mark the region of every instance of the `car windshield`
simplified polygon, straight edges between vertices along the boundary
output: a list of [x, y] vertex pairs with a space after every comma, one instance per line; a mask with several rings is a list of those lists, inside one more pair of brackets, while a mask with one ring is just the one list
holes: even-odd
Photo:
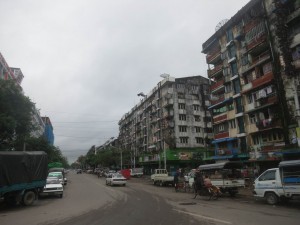
[[49, 173], [48, 177], [55, 177], [59, 179], [62, 179], [64, 177], [60, 174], [53, 173]]
[[120, 174], [116, 174], [118, 173], [114, 174], [113, 173], [113, 177], [118, 178], [122, 178], [124, 177]]
[[48, 178], [47, 179], [47, 184], [59, 184], [60, 182], [58, 179]]

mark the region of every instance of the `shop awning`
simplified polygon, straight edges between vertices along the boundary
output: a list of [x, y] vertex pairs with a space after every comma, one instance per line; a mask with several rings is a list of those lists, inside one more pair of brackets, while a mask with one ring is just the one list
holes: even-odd
[[237, 138], [221, 138], [223, 139], [219, 139], [212, 141], [212, 144], [220, 143], [223, 142], [227, 142], [237, 140]]

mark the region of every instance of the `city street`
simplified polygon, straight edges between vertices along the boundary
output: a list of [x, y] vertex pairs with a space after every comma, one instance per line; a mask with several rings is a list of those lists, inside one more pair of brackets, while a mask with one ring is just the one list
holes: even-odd
[[125, 187], [121, 186], [110, 187], [105, 185], [105, 178], [97, 178], [97, 176], [92, 174], [76, 174], [71, 171], [68, 175], [68, 184], [65, 189], [64, 197], [62, 199], [55, 197], [46, 197], [40, 198], [33, 206], [25, 207], [21, 206], [9, 207], [0, 202], [0, 225], [21, 225], [25, 224], [36, 225], [44, 225], [53, 224], [66, 225], [115, 224], [131, 225], [138, 224], [162, 224], [166, 225], [183, 224], [261, 224], [268, 225], [285, 224], [294, 225], [299, 224], [300, 216], [300, 202], [292, 202], [287, 205], [283, 205], [271, 206], [260, 200], [259, 201], [250, 196], [239, 195], [235, 198], [224, 196], [217, 200], [208, 200], [202, 197], [197, 197], [195, 200], [192, 193], [176, 193], [172, 187], [165, 187], [153, 186], [149, 179], [145, 178], [134, 178], [130, 179]]

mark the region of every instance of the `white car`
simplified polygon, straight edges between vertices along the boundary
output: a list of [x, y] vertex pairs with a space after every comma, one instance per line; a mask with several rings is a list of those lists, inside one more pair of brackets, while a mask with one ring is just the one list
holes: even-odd
[[56, 178], [52, 177], [48, 177], [47, 180], [47, 181], [42, 193], [39, 194], [42, 195], [58, 195], [61, 199], [63, 196], [63, 192], [64, 190], [60, 180]]
[[61, 184], [66, 185], [67, 185], [67, 178], [65, 177], [64, 176], [62, 172], [51, 172], [48, 174], [48, 178], [54, 177], [59, 179], [61, 183]]
[[112, 174], [108, 174], [108, 176], [106, 178], [106, 185], [112, 185], [110, 186], [117, 185], [121, 185], [126, 186], [127, 180], [122, 174], [116, 173], [110, 173]]

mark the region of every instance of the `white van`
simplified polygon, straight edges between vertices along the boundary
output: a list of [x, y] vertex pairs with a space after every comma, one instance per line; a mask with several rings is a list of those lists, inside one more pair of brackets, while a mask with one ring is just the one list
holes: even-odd
[[290, 161], [283, 161], [279, 163], [279, 167], [270, 169], [267, 170], [263, 173], [255, 180], [253, 193], [255, 197], [265, 198], [268, 204], [275, 204], [281, 201], [287, 201], [292, 198], [296, 196], [300, 196], [300, 160], [292, 160]]

